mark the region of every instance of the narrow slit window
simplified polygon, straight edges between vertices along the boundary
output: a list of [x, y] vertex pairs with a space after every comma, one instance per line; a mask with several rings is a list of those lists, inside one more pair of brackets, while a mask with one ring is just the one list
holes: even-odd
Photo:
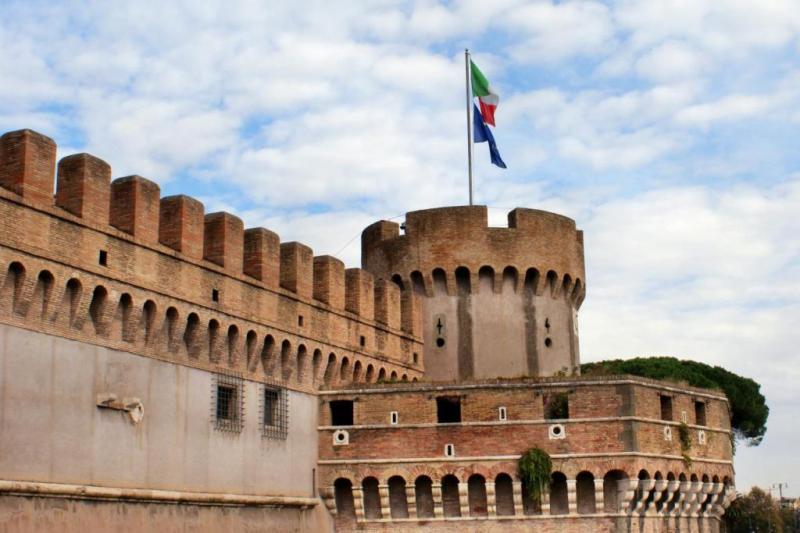
[[299, 327], [303, 327], [304, 323], [304, 318], [302, 315], [298, 315], [298, 325]]
[[699, 401], [694, 401], [695, 415], [695, 421], [696, 425], [702, 426], [706, 426], [706, 406], [705, 402]]
[[100, 250], [99, 253], [98, 261], [99, 265], [103, 266], [107, 266], [108, 254], [106, 250]]
[[452, 444], [447, 444], [446, 443], [444, 452], [445, 456], [449, 457], [453, 457], [455, 456], [455, 452], [454, 445]]
[[397, 425], [398, 423], [398, 412], [393, 410], [390, 414], [390, 421], [391, 425]]
[[507, 411], [506, 407], [499, 407], [498, 410], [498, 417], [500, 421], [506, 421], [507, 419]]
[[212, 301], [217, 302], [219, 302], [219, 295], [220, 297], [219, 290], [217, 289], [212, 289]]
[[365, 336], [361, 335], [360, 338], [359, 343], [360, 341], [360, 346], [363, 347], [366, 345], [366, 340]]

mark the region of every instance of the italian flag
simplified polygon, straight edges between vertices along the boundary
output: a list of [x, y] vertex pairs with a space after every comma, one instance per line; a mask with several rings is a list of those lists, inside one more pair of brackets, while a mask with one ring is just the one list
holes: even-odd
[[492, 88], [488, 80], [480, 70], [475, 63], [470, 60], [472, 86], [473, 96], [478, 97], [479, 101], [480, 109], [484, 122], [495, 127], [494, 113], [499, 103], [499, 96]]

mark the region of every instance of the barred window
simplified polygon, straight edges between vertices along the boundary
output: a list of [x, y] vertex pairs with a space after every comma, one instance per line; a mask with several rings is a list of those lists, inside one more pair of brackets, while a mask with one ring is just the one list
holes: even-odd
[[213, 384], [212, 405], [212, 412], [216, 430], [240, 433], [243, 426], [244, 387], [242, 376], [235, 374], [216, 374]]
[[288, 429], [288, 396], [286, 390], [277, 387], [264, 385], [261, 397], [261, 416], [262, 436], [267, 438], [284, 439], [287, 437]]

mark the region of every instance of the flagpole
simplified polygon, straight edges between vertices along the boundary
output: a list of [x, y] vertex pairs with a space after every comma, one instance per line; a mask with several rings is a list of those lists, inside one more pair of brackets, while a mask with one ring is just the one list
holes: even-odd
[[469, 49], [465, 49], [465, 64], [466, 86], [466, 100], [467, 124], [468, 167], [469, 197], [469, 206], [473, 205], [473, 131], [472, 133], [473, 124], [471, 95], [472, 91], [471, 82], [471, 75], [470, 54]]

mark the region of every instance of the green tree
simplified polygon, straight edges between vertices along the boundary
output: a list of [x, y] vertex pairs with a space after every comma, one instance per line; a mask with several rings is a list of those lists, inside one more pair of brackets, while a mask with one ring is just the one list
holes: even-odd
[[760, 533], [796, 533], [793, 510], [781, 510], [780, 505], [768, 493], [757, 487], [753, 487], [749, 493], [734, 500], [723, 516], [727, 533], [749, 533], [753, 532]]
[[583, 364], [580, 371], [585, 375], [628, 374], [660, 380], [686, 383], [691, 386], [722, 390], [730, 402], [732, 414], [732, 425], [735, 437], [744, 441], [749, 445], [759, 445], [765, 434], [769, 410], [764, 397], [760, 391], [760, 385], [752, 379], [740, 376], [718, 366], [713, 366], [693, 361], [681, 360], [671, 357], [654, 357], [650, 358], [637, 358], [626, 360], [609, 360]]

